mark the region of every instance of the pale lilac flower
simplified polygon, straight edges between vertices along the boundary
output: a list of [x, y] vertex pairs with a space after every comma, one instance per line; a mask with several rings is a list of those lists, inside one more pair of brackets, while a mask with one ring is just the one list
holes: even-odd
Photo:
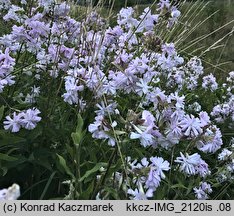
[[41, 113], [37, 108], [32, 108], [34, 109], [29, 109], [24, 112], [23, 114], [22, 127], [24, 127], [26, 129], [30, 130], [34, 129], [39, 121], [41, 121], [41, 117], [37, 116]]
[[20, 193], [20, 188], [18, 184], [13, 184], [12, 186], [7, 189], [4, 189], [0, 190], [0, 200], [17, 200], [18, 197], [19, 199]]
[[95, 119], [94, 123], [93, 123], [88, 126], [88, 130], [91, 134], [92, 132], [92, 137], [98, 139], [108, 140], [108, 144], [112, 146], [115, 146], [115, 139], [106, 133], [116, 126], [118, 124], [114, 121], [110, 126], [106, 121], [102, 115], [99, 115], [95, 117]]
[[149, 146], [153, 144], [153, 136], [150, 134], [144, 131], [144, 132], [139, 129], [136, 131], [139, 133], [131, 132], [130, 137], [130, 139], [140, 139], [140, 144], [145, 147]]
[[170, 137], [174, 137], [178, 139], [180, 139], [183, 135], [182, 131], [179, 125], [179, 121], [178, 118], [173, 118], [169, 120], [168, 125], [165, 131], [166, 134], [170, 135]]
[[2, 18], [6, 21], [14, 20], [15, 21], [20, 22], [23, 17], [19, 14], [21, 13], [18, 14], [18, 12], [23, 12], [24, 10], [24, 9], [15, 5], [11, 5], [11, 6], [8, 11], [8, 13]]
[[103, 102], [102, 100], [100, 104], [96, 104], [96, 108], [97, 107], [100, 109], [95, 111], [95, 112], [97, 115], [101, 115], [103, 116], [107, 115], [112, 114], [114, 113], [117, 106], [117, 103], [113, 102], [109, 104], [105, 104], [104, 100]]
[[152, 164], [151, 163], [151, 167], [155, 168], [154, 169], [154, 172], [155, 170], [162, 179], [166, 178], [165, 177], [165, 173], [164, 175], [163, 171], [168, 171], [170, 169], [170, 165], [168, 161], [165, 160], [161, 157], [151, 157], [150, 160]]
[[157, 187], [159, 187], [161, 180], [160, 176], [159, 175], [155, 170], [154, 172], [154, 167], [150, 167], [150, 171], [148, 175], [147, 179], [145, 183], [147, 188], [149, 188], [154, 191], [155, 191]]
[[200, 188], [202, 187], [196, 188], [197, 187], [193, 188], [195, 195], [198, 200], [206, 200], [208, 197], [207, 193]]
[[6, 121], [2, 122], [4, 123], [4, 128], [5, 130], [9, 130], [14, 133], [19, 131], [22, 125], [23, 115], [22, 113], [16, 114], [16, 112], [13, 113], [13, 118], [12, 118], [9, 116], [6, 117]]
[[150, 84], [149, 83], [142, 79], [140, 79], [139, 82], [136, 83], [136, 91], [139, 96], [142, 96], [143, 94], [147, 94], [152, 87], [148, 85]]
[[184, 155], [180, 152], [181, 157], [177, 157], [175, 161], [175, 162], [180, 163], [180, 170], [185, 173], [189, 175], [193, 175], [198, 174], [203, 177], [209, 174], [210, 174], [207, 163], [203, 160], [202, 160], [200, 155], [197, 153], [192, 154], [194, 155], [188, 155], [186, 152], [186, 156]]
[[4, 9], [7, 10], [10, 8], [12, 3], [11, 4], [11, 0], [0, 0], [0, 10]]
[[178, 20], [181, 15], [181, 13], [177, 8], [173, 6], [171, 9], [171, 16], [168, 21], [168, 26], [167, 24], [168, 28], [171, 28]]
[[171, 5], [170, 6], [170, 1], [168, 0], [160, 0], [160, 2], [158, 4], [159, 10], [163, 10], [164, 8], [169, 9]]
[[166, 137], [162, 135], [159, 135], [158, 140], [157, 138], [157, 143], [161, 146], [166, 149], [168, 149], [179, 143], [180, 139], [172, 134], [173, 133], [168, 133], [166, 136]]
[[221, 160], [227, 160], [230, 155], [232, 155], [233, 152], [228, 150], [229, 149], [224, 148], [220, 154], [218, 155], [218, 159]]
[[176, 55], [175, 45], [172, 43], [164, 43], [166, 44], [162, 44], [162, 51], [166, 54], [170, 56], [175, 55]]
[[78, 96], [78, 92], [81, 91], [83, 91], [84, 87], [83, 85], [78, 85], [79, 79], [77, 79], [71, 76], [66, 76], [65, 79], [65, 85], [66, 93], [63, 94], [64, 101], [72, 105], [73, 104], [77, 104], [79, 100]]
[[70, 6], [65, 2], [64, 2], [60, 4], [56, 4], [54, 8], [54, 16], [61, 16], [63, 17], [67, 16], [70, 10]]
[[213, 125], [206, 129], [204, 135], [203, 135], [201, 140], [197, 141], [197, 148], [202, 151], [206, 153], [213, 153], [220, 149], [222, 144], [223, 144], [222, 139], [222, 135], [220, 129]]
[[171, 10], [171, 17], [175, 20], [179, 19], [177, 18], [180, 17], [181, 13], [176, 7], [175, 8], [174, 6]]
[[204, 160], [200, 159], [200, 161], [198, 165], [196, 167], [196, 173], [203, 177], [207, 176], [208, 174], [209, 176], [211, 172], [210, 171], [208, 167], [208, 165]]
[[212, 92], [216, 90], [218, 87], [218, 83], [217, 85], [216, 79], [213, 74], [209, 74], [211, 75], [208, 75], [204, 77], [203, 76], [203, 80], [202, 87], [207, 90], [208, 89], [212, 91]]
[[210, 118], [211, 117], [209, 117], [207, 112], [202, 111], [202, 112], [199, 113], [200, 120], [201, 124], [200, 122], [201, 127], [204, 127], [210, 124], [211, 123]]
[[14, 84], [16, 82], [13, 80], [15, 76], [12, 76], [11, 73], [15, 64], [15, 59], [10, 56], [10, 49], [8, 48], [6, 48], [4, 54], [1, 50], [0, 53], [0, 93], [3, 92], [4, 88], [8, 85], [10, 86]]
[[132, 17], [134, 12], [133, 8], [131, 7], [127, 7], [129, 8], [122, 8], [119, 13], [118, 16], [117, 24], [118, 23], [120, 25], [126, 25], [128, 28], [135, 27], [138, 25], [138, 21], [134, 18]]
[[227, 170], [232, 173], [234, 173], [234, 159], [232, 159], [230, 163], [227, 164]]
[[155, 124], [156, 119], [155, 118], [151, 113], [152, 112], [150, 112], [146, 110], [145, 109], [142, 113], [142, 120], [144, 120], [143, 125], [144, 126], [146, 127], [146, 131], [150, 132], [151, 133], [155, 133], [155, 130], [157, 130], [157, 128]]
[[139, 188], [134, 189], [136, 190], [130, 189], [128, 189], [127, 193], [131, 195], [130, 198], [133, 200], [146, 200], [151, 197], [153, 196], [153, 191], [150, 189], [149, 189], [145, 192], [141, 184], [140, 184]]
[[193, 188], [196, 198], [200, 200], [204, 200], [208, 199], [208, 194], [212, 193], [211, 185], [206, 182], [202, 182], [201, 181], [200, 186], [198, 189], [197, 187]]
[[197, 58], [199, 57], [194, 57], [192, 58], [191, 58], [187, 64], [187, 68], [188, 67], [190, 71], [188, 72], [190, 73], [192, 72], [191, 76], [192, 75], [198, 76], [204, 73], [201, 59]]
[[234, 82], [234, 71], [230, 71], [232, 72], [229, 72], [229, 76], [227, 78], [227, 82], [231, 82], [230, 83]]
[[140, 19], [140, 24], [137, 29], [137, 32], [149, 31], [153, 30], [153, 29], [158, 21], [159, 17], [159, 14], [153, 15], [152, 16], [151, 11], [149, 7], [148, 7], [144, 9], [144, 11], [140, 17], [141, 21]]
[[186, 115], [184, 118], [179, 124], [181, 128], [184, 133], [185, 136], [197, 137], [198, 135], [202, 133], [201, 122], [198, 118], [196, 118], [192, 115]]
[[170, 165], [169, 162], [160, 157], [152, 157], [150, 158], [151, 164], [149, 165], [150, 167], [150, 171], [147, 177], [146, 183], [145, 183], [147, 188], [151, 189], [154, 191], [160, 185], [161, 179], [164, 179], [165, 177], [165, 173], [164, 175], [163, 171], [167, 171], [170, 169]]
[[171, 93], [168, 98], [168, 102], [170, 102], [170, 103], [175, 101], [176, 103], [175, 102], [175, 107], [179, 109], [183, 109], [184, 107], [185, 100], [184, 102], [185, 97], [184, 95], [180, 96], [179, 97], [178, 92], [174, 92], [176, 93]]
[[56, 1], [57, 0], [39, 0], [38, 5], [39, 3], [39, 7], [40, 6], [47, 10], [52, 6], [55, 5]]
[[7, 189], [3, 189], [1, 190], [0, 191], [0, 200], [6, 200], [6, 198], [8, 190]]

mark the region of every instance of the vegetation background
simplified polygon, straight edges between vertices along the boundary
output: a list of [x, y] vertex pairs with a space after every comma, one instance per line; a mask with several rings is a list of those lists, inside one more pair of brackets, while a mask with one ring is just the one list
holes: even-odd
[[[178, 50], [183, 55], [197, 55], [203, 59], [205, 64], [206, 72], [209, 73], [211, 72], [218, 77], [222, 78], [222, 74], [234, 70], [234, 35], [229, 33], [234, 29], [234, 12], [234, 0], [214, 0], [209, 3], [205, 0], [195, 1], [187, 1], [181, 9], [182, 13], [195, 4], [199, 3], [204, 5], [208, 4], [193, 21], [195, 23], [202, 21], [209, 17], [201, 26], [193, 31], [191, 35], [184, 40]], [[55, 194], [63, 195], [66, 191], [60, 182], [61, 174], [57, 174], [56, 171], [52, 171], [48, 168], [49, 171], [44, 171], [44, 167], [48, 166], [47, 161], [43, 158], [55, 159], [49, 155], [42, 149], [38, 148], [33, 152], [32, 157], [29, 156], [28, 163], [23, 163], [18, 166], [17, 173], [15, 170], [11, 169], [5, 178], [0, 180], [1, 186], [7, 187], [11, 181], [17, 180], [18, 183], [24, 183], [26, 179], [31, 179], [32, 182], [28, 181], [21, 199], [39, 199], [47, 199], [51, 197]], [[113, 13], [117, 13], [121, 7], [127, 6], [131, 6], [140, 11], [155, 1], [151, 0], [128, 0], [126, 3], [125, 0], [116, 0], [113, 10]], [[11, 29], [7, 27], [6, 23], [0, 18], [0, 35], [9, 33]], [[84, 0], [75, 1], [79, 7], [87, 7], [88, 2]], [[36, 137], [42, 129], [38, 127], [31, 136], [26, 138], [29, 140], [34, 136]], [[53, 128], [45, 134], [49, 137], [52, 136], [57, 137], [56, 130], [52, 133]], [[71, 130], [72, 125], [62, 134], [61, 132], [61, 137], [67, 137], [67, 133]], [[190, 46], [186, 45], [195, 39], [199, 39]], [[96, 6], [98, 1], [92, 0], [93, 6]], [[46, 139], [44, 139], [43, 145], [47, 146]], [[60, 158], [60, 164], [65, 162]], [[12, 176], [16, 176], [18, 179], [12, 179]], [[6, 143], [9, 142], [10, 135], [6, 141]], [[86, 190], [92, 191], [92, 187], [91, 187]], [[38, 173], [42, 173], [39, 179]], [[12, 143], [15, 138], [12, 136]], [[181, 25], [186, 25], [186, 23], [181, 23]], [[12, 167], [17, 165], [12, 163]], [[171, 38], [172, 42], [175, 38]], [[57, 122], [61, 122], [60, 118]], [[90, 163], [90, 167], [94, 166]], [[107, 3], [110, 0], [106, 0]]]
[[[234, 67], [234, 37], [232, 33], [229, 37], [225, 37], [233, 28], [234, 23], [230, 21], [234, 19], [234, 0], [186, 0], [186, 3], [185, 3], [181, 9], [183, 11], [187, 10], [193, 4], [198, 2], [202, 4], [207, 5], [202, 12], [199, 12], [199, 17], [192, 22], [196, 23], [205, 19], [210, 16], [210, 18], [205, 22], [189, 36], [186, 42], [188, 42], [203, 35], [212, 34], [199, 42], [194, 48], [193, 45], [190, 49], [186, 50], [187, 54], [199, 55], [202, 49], [205, 49], [209, 47], [215, 42], [224, 37], [225, 39], [219, 43], [203, 56], [208, 65], [206, 65], [208, 72], [212, 72], [221, 73], [225, 71], [232, 71]], [[130, 6], [141, 11], [148, 5], [152, 4], [156, 0], [116, 0], [114, 6], [114, 11], [117, 13], [119, 9], [126, 6]], [[109, 1], [91, 0], [77, 0], [76, 3], [80, 5], [85, 6], [90, 5], [91, 2], [94, 6], [101, 2], [107, 5]], [[181, 4], [179, 3], [185, 2], [184, 0], [174, 0], [174, 3]], [[231, 24], [227, 25], [220, 30], [216, 30], [228, 23]], [[214, 64], [218, 67], [213, 72]], [[217, 32], [213, 33], [211, 32], [217, 31]]]

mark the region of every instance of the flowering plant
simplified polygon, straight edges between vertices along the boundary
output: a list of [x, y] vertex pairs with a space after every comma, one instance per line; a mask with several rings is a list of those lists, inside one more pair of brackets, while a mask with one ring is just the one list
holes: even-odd
[[[223, 135], [224, 131], [233, 129], [234, 113], [234, 98], [233, 94], [234, 72], [227, 74], [225, 83], [221, 83], [213, 74], [205, 75], [202, 61], [197, 57], [184, 57], [179, 53], [175, 44], [163, 36], [162, 32], [171, 30], [177, 24], [182, 13], [167, 0], [160, 0], [157, 4], [156, 14], [152, 13], [152, 7], [146, 8], [138, 18], [134, 13], [134, 9], [130, 7], [121, 9], [117, 16], [117, 26], [111, 26], [96, 12], [91, 13], [81, 20], [73, 18], [69, 15], [70, 5], [64, 2], [58, 3], [54, 0], [46, 1], [40, 0], [29, 5], [25, 0], [16, 5], [9, 1], [0, 1], [1, 13], [5, 21], [11, 25], [11, 31], [0, 38], [0, 127], [0, 141], [2, 148], [0, 155], [2, 181], [5, 185], [13, 175], [12, 168], [16, 169], [19, 176], [14, 175], [14, 181], [21, 185], [23, 198], [45, 198], [58, 197], [68, 199], [184, 199], [230, 198], [234, 191], [226, 195], [219, 192], [232, 186], [234, 169], [233, 138]], [[204, 96], [204, 92], [213, 96], [212, 109]], [[32, 195], [32, 191], [40, 190], [42, 195]]]

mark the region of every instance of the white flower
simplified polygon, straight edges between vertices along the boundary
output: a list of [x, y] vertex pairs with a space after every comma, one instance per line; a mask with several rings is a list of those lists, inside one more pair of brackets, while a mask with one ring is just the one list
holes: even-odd
[[170, 165], [168, 161], [165, 160], [161, 157], [151, 157], [150, 160], [152, 163], [152, 165], [161, 178], [165, 179], [163, 178], [165, 178], [165, 173], [164, 175], [163, 171], [168, 171], [170, 169]]
[[16, 200], [20, 195], [20, 188], [18, 184], [13, 184], [12, 186], [7, 189], [4, 189], [0, 190], [0, 200]]
[[40, 121], [41, 119], [42, 118], [37, 115], [41, 113], [38, 109], [34, 108], [35, 109], [30, 109], [26, 110], [25, 114], [24, 112], [22, 123], [23, 127], [29, 130], [31, 130], [35, 128], [36, 127], [36, 123]]
[[220, 154], [218, 155], [218, 159], [221, 160], [226, 160], [232, 153], [232, 151], [227, 150], [229, 149], [224, 148]]
[[181, 157], [177, 157], [175, 161], [176, 162], [181, 164], [180, 169], [182, 171], [190, 175], [195, 175], [196, 173], [196, 167], [200, 164], [201, 158], [199, 154], [197, 153], [196, 153], [192, 155], [188, 155], [186, 152], [186, 156], [184, 155], [180, 152]]
[[145, 131], [144, 132], [139, 129], [139, 128], [134, 125], [133, 125], [135, 129], [136, 129], [138, 133], [132, 132], [131, 131], [130, 138], [131, 139], [140, 139], [141, 146], [142, 144], [144, 147], [152, 145], [153, 141], [153, 136]]
[[20, 130], [22, 122], [22, 117], [23, 117], [22, 113], [16, 114], [16, 112], [13, 113], [13, 118], [12, 118], [9, 116], [6, 117], [6, 121], [2, 122], [4, 123], [4, 129], [7, 130], [11, 130], [11, 132], [18, 132]]
[[136, 83], [137, 89], [136, 87], [136, 91], [141, 97], [143, 94], [147, 94], [152, 87], [148, 85], [148, 84], [145, 80], [141, 79], [140, 78], [139, 82]]
[[182, 131], [184, 131], [184, 135], [188, 136], [195, 137], [202, 133], [201, 123], [199, 119], [194, 117], [193, 115], [189, 116], [190, 115], [186, 115], [184, 119], [181, 121], [179, 125], [182, 127]]
[[128, 189], [128, 194], [133, 195], [130, 198], [134, 200], [147, 200], [148, 197], [152, 197], [153, 195], [153, 190], [149, 189], [145, 192], [141, 183], [142, 182], [138, 182], [138, 189], [132, 190], [133, 189]]
[[134, 12], [133, 8], [131, 7], [127, 7], [129, 8], [122, 8], [119, 13], [118, 16], [118, 17], [117, 23], [120, 25], [125, 25], [130, 28], [134, 26], [135, 28], [138, 24], [138, 21], [132, 17], [132, 16]]

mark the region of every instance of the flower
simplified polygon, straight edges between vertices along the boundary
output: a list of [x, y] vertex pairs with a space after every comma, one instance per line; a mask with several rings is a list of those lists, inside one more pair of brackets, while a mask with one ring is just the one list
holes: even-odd
[[148, 93], [151, 88], [148, 83], [148, 82], [142, 79], [140, 79], [139, 82], [136, 83], [136, 92], [140, 95], [138, 96], [142, 96], [144, 94]]
[[168, 161], [165, 160], [161, 157], [151, 157], [150, 160], [152, 162], [151, 167], [153, 167], [156, 172], [157, 172], [160, 177], [164, 179], [165, 177], [165, 173], [164, 175], [163, 171], [168, 171], [170, 169], [170, 165]]
[[140, 139], [140, 141], [141, 145], [145, 147], [148, 146], [152, 145], [154, 140], [153, 141], [153, 136], [149, 133], [147, 131], [143, 131], [137, 127], [138, 126], [133, 125], [137, 132], [138, 133], [132, 132], [131, 131], [130, 138], [131, 139]]
[[41, 121], [41, 117], [38, 116], [38, 114], [42, 113], [36, 108], [32, 108], [34, 109], [29, 109], [25, 111], [22, 115], [23, 115], [23, 118], [21, 123], [24, 128], [30, 130], [34, 129], [39, 121]]
[[118, 18], [117, 23], [120, 25], [126, 25], [128, 28], [135, 27], [138, 25], [138, 21], [134, 18], [132, 17], [134, 12], [133, 8], [132, 7], [129, 7], [121, 9], [118, 15]]
[[224, 148], [220, 154], [218, 155], [218, 159], [221, 160], [227, 160], [230, 155], [232, 155], [233, 152], [228, 150], [229, 149]]
[[211, 75], [208, 75], [204, 77], [203, 76], [203, 80], [202, 87], [207, 90], [208, 89], [213, 92], [214, 91], [218, 88], [218, 83], [217, 85], [216, 79], [213, 74], [209, 74]]
[[204, 134], [202, 137], [202, 139], [198, 140], [196, 144], [197, 144], [197, 148], [202, 151], [206, 153], [209, 152], [209, 153], [213, 153], [217, 151], [217, 150], [221, 148], [221, 146], [223, 143], [222, 139], [222, 135], [220, 129], [215, 126], [216, 125], [212, 125], [206, 129]]
[[149, 7], [148, 7], [144, 9], [144, 11], [140, 17], [141, 21], [140, 20], [140, 24], [137, 29], [137, 32], [149, 31], [153, 30], [154, 27], [158, 21], [159, 17], [159, 14], [153, 15], [152, 16], [151, 11]]
[[170, 1], [168, 0], [160, 0], [160, 2], [158, 4], [159, 10], [163, 10], [164, 8], [168, 8], [172, 5], [170, 5]]
[[149, 189], [145, 192], [143, 188], [141, 183], [139, 183], [139, 187], [134, 190], [132, 189], [128, 189], [127, 193], [131, 195], [131, 197], [130, 198], [134, 200], [146, 200], [151, 197], [153, 196], [153, 191], [150, 189]]
[[165, 160], [161, 157], [152, 157], [150, 158], [151, 164], [148, 166], [150, 167], [150, 171], [147, 177], [146, 183], [145, 183], [147, 188], [152, 189], [154, 192], [159, 185], [160, 185], [161, 179], [164, 179], [165, 177], [165, 173], [164, 175], [163, 171], [167, 171], [170, 169], [170, 165], [168, 161]]
[[201, 181], [200, 186], [198, 189], [197, 187], [193, 188], [196, 198], [200, 200], [206, 200], [208, 198], [208, 194], [212, 193], [211, 185], [206, 182], [202, 182]]
[[177, 157], [175, 161], [175, 162], [180, 163], [180, 170], [185, 173], [189, 175], [193, 175], [198, 174], [203, 177], [209, 174], [210, 174], [207, 163], [203, 160], [202, 161], [201, 156], [197, 153], [192, 154], [194, 155], [188, 155], [186, 152], [186, 156], [180, 152], [181, 157]]
[[188, 136], [195, 137], [202, 133], [201, 122], [198, 118], [196, 118], [192, 115], [186, 115], [184, 118], [179, 124], [181, 126], [182, 130], [183, 131], [185, 136]]
[[196, 153], [192, 155], [190, 155], [186, 154], [186, 156], [184, 155], [180, 152], [181, 157], [177, 157], [175, 161], [176, 162], [181, 164], [180, 169], [181, 171], [190, 175], [195, 175], [196, 173], [196, 166], [200, 163], [200, 159], [201, 159], [199, 154], [197, 153]]
[[20, 195], [20, 188], [18, 184], [13, 184], [12, 186], [7, 189], [4, 189], [0, 190], [0, 200], [16, 200]]
[[37, 108], [32, 108], [34, 109], [29, 109], [18, 114], [17, 115], [15, 111], [13, 114], [13, 118], [12, 118], [9, 116], [6, 117], [7, 121], [4, 121], [4, 129], [7, 130], [11, 130], [11, 132], [18, 132], [20, 129], [22, 127], [26, 129], [31, 130], [35, 128], [36, 127], [36, 123], [40, 121], [42, 117], [36, 116], [41, 113], [40, 112]]
[[9, 115], [6, 117], [6, 121], [2, 122], [4, 123], [4, 128], [5, 130], [9, 130], [14, 133], [19, 131], [22, 125], [23, 115], [22, 113], [16, 114], [16, 112], [13, 113], [13, 117], [12, 119]]

